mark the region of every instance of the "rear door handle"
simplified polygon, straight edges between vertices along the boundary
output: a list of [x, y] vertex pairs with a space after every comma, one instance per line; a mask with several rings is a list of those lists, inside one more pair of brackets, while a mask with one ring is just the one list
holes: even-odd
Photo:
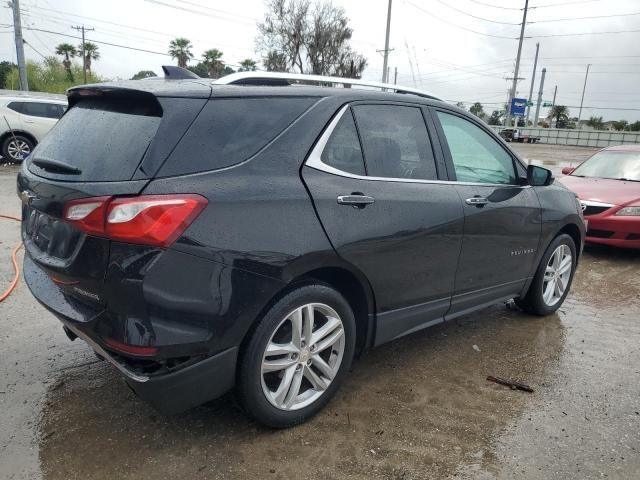
[[481, 207], [489, 203], [488, 199], [479, 196], [475, 196], [465, 200], [466, 204], [474, 206]]
[[349, 205], [353, 206], [357, 208], [363, 208], [370, 204], [374, 203], [375, 199], [373, 197], [364, 195], [359, 193], [353, 193], [350, 195], [341, 195], [337, 197], [337, 203], [341, 205]]

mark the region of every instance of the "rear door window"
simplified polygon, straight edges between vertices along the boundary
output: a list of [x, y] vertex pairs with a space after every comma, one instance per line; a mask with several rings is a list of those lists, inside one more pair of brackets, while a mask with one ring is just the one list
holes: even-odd
[[158, 175], [162, 177], [214, 170], [237, 164], [250, 158], [267, 145], [319, 99], [315, 97], [271, 97], [214, 98], [209, 101], [160, 171]]
[[61, 105], [53, 103], [26, 101], [21, 101], [19, 102], [12, 102], [7, 105], [8, 108], [17, 112], [25, 115], [44, 118], [60, 119], [64, 111], [64, 107]]
[[46, 159], [64, 163], [81, 171], [78, 175], [66, 175], [45, 170], [29, 162], [29, 170], [40, 176], [68, 181], [120, 181], [129, 180], [133, 175], [156, 132], [161, 120], [161, 110], [154, 98], [148, 102], [106, 100], [82, 100], [67, 112], [34, 150], [32, 155], [33, 159]]
[[420, 108], [408, 106], [388, 105], [358, 105], [353, 108], [358, 128], [363, 144], [368, 175], [378, 177], [433, 180], [437, 178], [437, 171], [432, 147], [424, 119]]

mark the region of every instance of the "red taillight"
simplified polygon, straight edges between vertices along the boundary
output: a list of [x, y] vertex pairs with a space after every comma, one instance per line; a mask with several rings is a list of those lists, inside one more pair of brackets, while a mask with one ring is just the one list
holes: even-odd
[[192, 194], [177, 194], [175, 195], [145, 195], [134, 197], [95, 197], [71, 201], [65, 207], [63, 218], [72, 223], [85, 232], [90, 234], [124, 242], [166, 247], [173, 243], [186, 229], [208, 203], [203, 196]]
[[111, 350], [126, 354], [137, 356], [152, 356], [158, 353], [158, 348], [153, 346], [139, 346], [127, 344], [118, 341], [112, 338], [106, 338], [105, 341], [107, 347]]

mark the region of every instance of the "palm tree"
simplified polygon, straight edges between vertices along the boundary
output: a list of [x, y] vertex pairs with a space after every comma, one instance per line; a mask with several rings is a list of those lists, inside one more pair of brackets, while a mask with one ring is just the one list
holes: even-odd
[[186, 68], [188, 61], [194, 57], [193, 52], [192, 54], [191, 50], [193, 46], [189, 40], [183, 37], [180, 37], [175, 39], [170, 42], [168, 52], [172, 58], [177, 59], [178, 65], [179, 67]]
[[[91, 42], [86, 41], [88, 42], [84, 42], [84, 64], [86, 69], [91, 73], [91, 68], [92, 60], [98, 60], [100, 57], [99, 49], [97, 45]], [[78, 49], [82, 53], [82, 43]]]
[[257, 64], [254, 60], [250, 59], [246, 59], [241, 62], [240, 63], [240, 67], [238, 71], [242, 72], [243, 71], [255, 71], [257, 68]]
[[556, 128], [561, 128], [557, 125], [562, 124], [566, 124], [569, 118], [569, 109], [565, 106], [559, 105], [555, 105], [549, 113], [548, 117], [553, 120], [554, 118], [556, 121]]
[[220, 74], [224, 68], [224, 64], [221, 59], [224, 53], [219, 50], [214, 48], [207, 50], [203, 53], [203, 62], [207, 67], [208, 74], [209, 78], [219, 78]]
[[64, 56], [63, 63], [65, 69], [66, 69], [69, 80], [73, 80], [73, 75], [71, 69], [71, 58], [75, 57], [78, 53], [75, 47], [68, 43], [60, 43], [56, 48], [56, 54], [59, 55]]

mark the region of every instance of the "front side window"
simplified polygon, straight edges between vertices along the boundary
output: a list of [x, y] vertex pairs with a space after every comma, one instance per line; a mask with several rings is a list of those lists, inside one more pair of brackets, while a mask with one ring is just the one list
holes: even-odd
[[437, 172], [432, 147], [421, 110], [416, 107], [389, 105], [358, 105], [353, 108], [363, 145], [368, 175], [378, 177], [432, 180], [437, 178]]
[[363, 157], [356, 128], [351, 111], [347, 110], [343, 115], [330, 137], [322, 153], [321, 159], [323, 163], [337, 169], [345, 172], [363, 176], [366, 175]]
[[471, 122], [458, 116], [438, 111], [438, 117], [442, 126], [451, 155], [457, 180], [461, 182], [500, 184], [515, 184], [516, 180], [514, 166], [512, 158], [489, 134]]

